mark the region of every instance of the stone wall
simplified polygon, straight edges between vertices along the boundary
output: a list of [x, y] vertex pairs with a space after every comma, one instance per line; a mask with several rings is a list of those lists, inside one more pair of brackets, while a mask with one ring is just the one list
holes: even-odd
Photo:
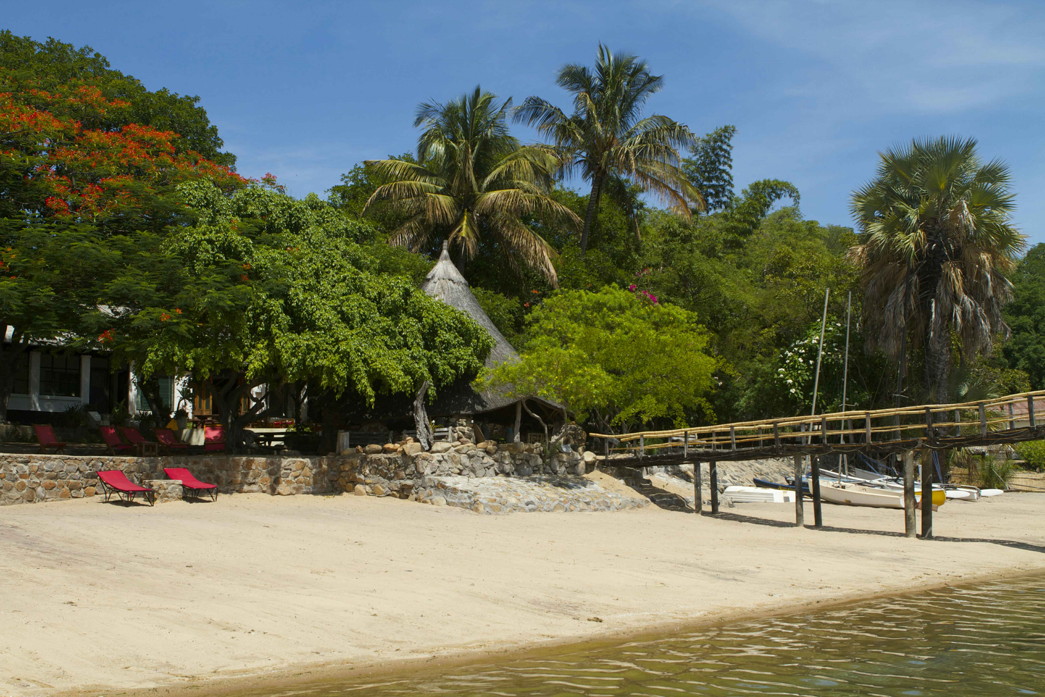
[[189, 455], [150, 457], [82, 456], [54, 454], [0, 454], [0, 505], [61, 500], [102, 494], [96, 471], [111, 469], [121, 470], [138, 482], [165, 478], [163, 467], [188, 467], [198, 479], [218, 484], [220, 493], [267, 493], [271, 495], [330, 494], [354, 491], [359, 494], [413, 498], [416, 481], [428, 476], [490, 477], [500, 475], [528, 476], [534, 474], [560, 475], [582, 473], [584, 466], [581, 457], [573, 453], [558, 453], [546, 458], [538, 446], [487, 443], [437, 443], [431, 452], [423, 452], [416, 443], [369, 446], [366, 451], [325, 457]]

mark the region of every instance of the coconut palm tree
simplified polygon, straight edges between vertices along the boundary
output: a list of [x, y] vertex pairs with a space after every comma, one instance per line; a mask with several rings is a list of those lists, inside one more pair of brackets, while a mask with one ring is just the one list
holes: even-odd
[[703, 209], [703, 199], [682, 170], [678, 149], [695, 144], [695, 137], [687, 127], [661, 114], [640, 118], [642, 108], [648, 98], [662, 88], [662, 77], [650, 74], [645, 62], [633, 55], [613, 54], [600, 43], [594, 70], [570, 63], [559, 71], [557, 83], [574, 95], [574, 110], [570, 115], [543, 99], [531, 96], [516, 110], [515, 118], [532, 126], [549, 138], [562, 159], [560, 174], [567, 178], [578, 172], [591, 186], [580, 242], [582, 252], [586, 250], [592, 225], [600, 199], [612, 177], [628, 178], [645, 190], [661, 196], [676, 212], [688, 216], [691, 204]]
[[406, 222], [393, 231], [389, 241], [417, 250], [441, 237], [466, 260], [475, 256], [484, 244], [501, 250], [507, 263], [517, 269], [523, 263], [541, 272], [554, 287], [557, 283], [552, 248], [522, 220], [530, 215], [579, 228], [580, 220], [572, 211], [548, 197], [557, 162], [555, 155], [544, 147], [522, 147], [508, 131], [507, 116], [512, 100], [498, 103], [495, 96], [476, 87], [472, 94], [444, 103], [421, 103], [414, 125], [424, 128], [419, 138], [416, 162], [394, 159], [365, 162], [386, 183], [375, 190], [365, 208], [385, 204], [406, 217]]
[[1013, 208], [1008, 168], [998, 160], [983, 164], [975, 153], [976, 140], [946, 137], [918, 142], [881, 155], [876, 179], [853, 194], [851, 208], [861, 232], [860, 244], [852, 249], [852, 256], [861, 269], [866, 333], [873, 345], [898, 361], [902, 377], [907, 371], [908, 343], [923, 354], [925, 387], [929, 398], [938, 403], [947, 401], [947, 388], [954, 355], [963, 360], [990, 350], [994, 337], [1008, 332], [1000, 307], [1009, 299], [1011, 286], [1004, 274], [1012, 269], [1024, 240], [1008, 219]]

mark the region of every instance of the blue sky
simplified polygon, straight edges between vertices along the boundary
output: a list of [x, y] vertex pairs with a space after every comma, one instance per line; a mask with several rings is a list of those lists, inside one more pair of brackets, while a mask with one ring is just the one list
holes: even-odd
[[[233, 0], [94, 3], [41, 0], [5, 4], [0, 27], [41, 40], [49, 36], [78, 46], [89, 45], [150, 88], [197, 95], [247, 177], [274, 172], [294, 196], [324, 192], [358, 161], [414, 150], [417, 134], [411, 123], [419, 102], [454, 98], [478, 85], [502, 97], [541, 96], [566, 108], [569, 102], [553, 80], [563, 63], [593, 64], [597, 43], [645, 58], [653, 72], [665, 76], [665, 88], [648, 102], [648, 112], [666, 114], [702, 134], [727, 123], [735, 125], [734, 175], [738, 189], [762, 177], [789, 180], [801, 190], [803, 215], [826, 224], [850, 225], [849, 193], [873, 177], [879, 151], [919, 138], [952, 135], [977, 138], [981, 156], [1009, 164], [1017, 199], [1016, 224], [1032, 243], [1045, 242], [1045, 84], [1045, 3], [1034, 0], [572, 0], [517, 2], [384, 0], [371, 2]], [[520, 125], [516, 134], [525, 141], [536, 137]]]

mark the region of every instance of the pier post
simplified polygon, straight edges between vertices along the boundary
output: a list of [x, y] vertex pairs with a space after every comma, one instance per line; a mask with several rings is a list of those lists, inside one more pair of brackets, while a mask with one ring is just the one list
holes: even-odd
[[709, 463], [709, 483], [711, 502], [711, 514], [718, 514], [719, 510], [718, 478], [717, 471], [717, 461], [711, 460]]
[[914, 459], [914, 451], [906, 451], [903, 456], [903, 491], [905, 526], [905, 537], [912, 538], [916, 536], [916, 520], [914, 480], [915, 476]]
[[814, 522], [814, 527], [819, 528], [823, 528], [823, 523], [820, 490], [820, 456], [813, 455], [810, 459], [811, 463], [811, 487], [813, 498]]
[[921, 474], [921, 535], [922, 539], [932, 539], [933, 535], [932, 526], [933, 511], [932, 496], [932, 490], [933, 468], [931, 465], [931, 451], [926, 450], [922, 459]]
[[797, 455], [793, 457], [794, 471], [794, 483], [796, 495], [795, 500], [795, 512], [796, 520], [795, 525], [802, 528], [804, 525], [803, 489], [802, 480], [804, 473], [804, 457]]
[[694, 498], [694, 513], [698, 515], [702, 514], [702, 468], [700, 460], [696, 460], [693, 464]]

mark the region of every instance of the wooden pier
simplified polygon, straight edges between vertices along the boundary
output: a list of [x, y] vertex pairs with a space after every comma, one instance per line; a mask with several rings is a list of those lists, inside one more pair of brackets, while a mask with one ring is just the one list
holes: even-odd
[[[932, 468], [925, 462], [930, 451], [1014, 443], [1045, 438], [1045, 390], [965, 403], [925, 405], [868, 411], [853, 411], [621, 434], [589, 434], [596, 442], [596, 452], [601, 451], [612, 465], [636, 468], [692, 463], [694, 467], [695, 513], [702, 513], [701, 486], [701, 462], [709, 463], [712, 514], [718, 513], [717, 467], [719, 463], [764, 458], [794, 457], [796, 482], [801, 481], [805, 470], [805, 458], [810, 458], [815, 527], [822, 527], [819, 468], [819, 457], [829, 453], [852, 454], [861, 453], [873, 458], [899, 454], [903, 461], [905, 533], [914, 537], [914, 455], [922, 455], [922, 491], [931, 491]], [[929, 495], [922, 498], [922, 538], [932, 538], [932, 504]], [[796, 525], [804, 525], [803, 496], [796, 496]]]

